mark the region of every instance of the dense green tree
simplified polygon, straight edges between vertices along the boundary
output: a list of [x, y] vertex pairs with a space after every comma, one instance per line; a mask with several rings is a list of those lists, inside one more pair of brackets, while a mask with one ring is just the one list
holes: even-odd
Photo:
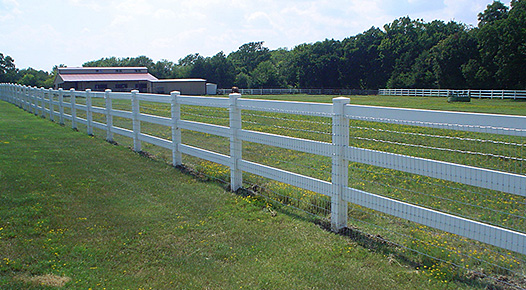
[[425, 28], [423, 22], [419, 20], [412, 20], [408, 17], [403, 17], [389, 24], [384, 25], [385, 36], [379, 46], [380, 56], [382, 60], [382, 65], [383, 69], [382, 73], [388, 76], [387, 86], [391, 88], [402, 87], [411, 87], [411, 69], [416, 59], [423, 51], [423, 43], [419, 42], [419, 36]]
[[143, 55], [133, 58], [125, 58], [123, 62], [127, 64], [124, 66], [135, 67], [146, 67], [149, 69], [153, 67], [154, 65], [154, 61], [150, 58]]
[[500, 49], [494, 58], [498, 68], [497, 73], [497, 78], [501, 87], [510, 88], [522, 89], [526, 88], [526, 74], [522, 73], [526, 66], [526, 0], [513, 0], [511, 3], [511, 8], [506, 18], [497, 22], [500, 41]]
[[152, 59], [148, 57], [144, 56], [135, 57], [115, 58], [117, 57], [102, 58], [98, 60], [93, 61], [89, 61], [83, 64], [82, 67], [146, 67], [149, 69], [153, 67], [154, 63]]
[[207, 79], [211, 82], [216, 83], [219, 87], [226, 88], [232, 87], [235, 80], [236, 72], [234, 64], [229, 60], [222, 50], [221, 52], [208, 59], [209, 65], [209, 71], [207, 75]]
[[478, 27], [481, 28], [486, 25], [488, 24], [492, 24], [497, 21], [507, 18], [508, 14], [508, 7], [499, 1], [494, 1], [492, 4], [488, 5], [485, 11], [478, 14], [478, 21], [479, 19]]
[[150, 69], [149, 67], [149, 72], [156, 77], [160, 79], [166, 79], [173, 78], [175, 77], [175, 73], [176, 67], [174, 63], [168, 60], [163, 60], [156, 62]]
[[522, 89], [526, 88], [526, 78], [525, 74], [521, 73], [526, 65], [526, 0], [513, 0], [509, 11], [503, 4], [497, 1], [490, 5], [483, 13], [479, 14], [479, 28], [476, 32], [477, 38], [479, 42], [479, 50], [481, 59], [478, 68], [477, 74], [481, 76], [487, 76], [485, 83], [492, 87], [505, 88], [513, 88]]
[[237, 72], [244, 72], [249, 74], [262, 62], [270, 60], [271, 56], [270, 50], [266, 47], [263, 46], [263, 41], [258, 42], [251, 42], [240, 46], [238, 50], [229, 54], [228, 58], [233, 64], [236, 68]]
[[203, 56], [199, 55], [198, 55], [193, 62], [193, 63], [190, 70], [189, 77], [192, 78], [205, 78], [205, 80], [210, 72], [210, 65], [208, 61]]
[[81, 66], [86, 67], [119, 67], [126, 66], [126, 64], [124, 64], [122, 60], [115, 57], [110, 57], [108, 58], [102, 58], [98, 60], [90, 61], [86, 62]]
[[343, 55], [342, 64], [340, 68], [342, 88], [378, 89], [385, 86], [388, 77], [382, 71], [382, 62], [378, 48], [384, 36], [384, 32], [377, 28], [373, 27], [363, 33], [343, 40]]
[[16, 77], [17, 69], [15, 65], [14, 60], [11, 56], [6, 56], [5, 57], [3, 53], [0, 53], [0, 83], [12, 82], [16, 81]]
[[441, 41], [429, 51], [434, 59], [434, 68], [437, 84], [439, 88], [449, 88], [456, 89], [469, 88], [470, 86], [463, 72], [463, 67], [468, 64], [471, 59], [476, 56], [478, 52], [476, 39], [470, 35], [466, 30], [452, 35]]
[[339, 41], [326, 39], [322, 42], [317, 42], [313, 44], [311, 52], [313, 53], [313, 57], [311, 59], [313, 62], [313, 66], [316, 77], [312, 85], [313, 87], [324, 88], [341, 88], [340, 81], [341, 78], [340, 71], [342, 55], [341, 42]]
[[310, 88], [315, 79], [315, 75], [314, 70], [312, 63], [311, 45], [307, 44], [300, 44], [291, 50], [289, 57], [286, 74], [285, 77], [288, 84], [293, 87], [300, 88]]
[[[453, 22], [446, 23], [437, 20], [430, 23], [426, 23], [421, 20], [412, 20], [408, 17], [403, 17], [390, 24], [384, 26], [386, 33], [379, 47], [380, 55], [382, 59], [383, 73], [389, 76], [386, 86], [392, 88], [397, 88], [401, 87], [414, 88], [429, 84], [432, 74], [422, 70], [429, 66], [430, 60], [426, 60], [426, 57], [434, 57], [429, 52], [432, 48], [445, 39], [466, 29], [464, 25]], [[418, 80], [425, 80], [424, 83], [418, 83]], [[436, 84], [440, 84], [439, 80]]]
[[234, 83], [234, 85], [240, 88], [251, 88], [252, 86], [252, 81], [251, 77], [247, 74], [243, 72], [240, 72], [240, 73], [236, 75]]
[[201, 56], [197, 53], [193, 54], [189, 54], [183, 58], [179, 59], [175, 76], [177, 78], [186, 78], [190, 77], [191, 71], [195, 61]]
[[252, 73], [252, 82], [251, 87], [260, 88], [279, 88], [284, 87], [284, 83], [275, 66], [270, 60], [260, 63]]
[[32, 68], [23, 69], [18, 71], [17, 76], [18, 74], [18, 79], [17, 83], [28, 86], [36, 87], [40, 87], [51, 88], [53, 85], [54, 77], [55, 75], [42, 70], [36, 70]]

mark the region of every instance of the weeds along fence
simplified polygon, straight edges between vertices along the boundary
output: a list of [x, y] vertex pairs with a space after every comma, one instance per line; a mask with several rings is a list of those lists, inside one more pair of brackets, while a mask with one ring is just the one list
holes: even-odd
[[377, 91], [379, 95], [404, 96], [448, 97], [451, 93], [455, 93], [470, 96], [474, 98], [504, 99], [526, 99], [526, 90], [464, 90], [442, 89], [381, 89]]
[[526, 173], [525, 166], [526, 117], [352, 105], [347, 98], [334, 98], [332, 104], [245, 99], [239, 94], [231, 94], [227, 97], [182, 96], [177, 91], [167, 95], [144, 94], [133, 91], [128, 93], [41, 89], [9, 84], [0, 84], [0, 98], [34, 114], [131, 147], [136, 151], [145, 151], [174, 165], [189, 164], [200, 173], [230, 183], [232, 190], [245, 187], [268, 199], [303, 210], [328, 221], [335, 232], [344, 229], [358, 241], [414, 263], [427, 274], [445, 280], [461, 273], [473, 273], [515, 286], [526, 278]]

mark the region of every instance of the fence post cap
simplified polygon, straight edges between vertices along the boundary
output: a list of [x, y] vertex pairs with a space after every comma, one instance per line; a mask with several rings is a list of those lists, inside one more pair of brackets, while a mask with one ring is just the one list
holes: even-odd
[[350, 103], [350, 98], [344, 97], [337, 97], [332, 99], [333, 101], [333, 103]]

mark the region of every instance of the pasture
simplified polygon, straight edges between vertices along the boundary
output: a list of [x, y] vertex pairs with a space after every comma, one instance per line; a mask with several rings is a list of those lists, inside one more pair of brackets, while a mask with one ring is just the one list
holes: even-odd
[[[439, 231], [350, 204], [349, 217], [351, 224], [350, 235], [381, 237], [379, 242], [388, 241], [397, 247], [397, 251], [387, 251], [425, 269], [431, 269], [437, 279], [457, 279], [471, 273], [481, 276], [497, 277], [503, 276], [514, 281], [524, 276], [525, 257]], [[352, 146], [509, 172], [524, 174], [524, 138], [481, 133], [460, 132], [443, 128], [427, 128], [395, 124], [386, 124], [363, 120], [352, 120], [350, 134]], [[482, 190], [478, 188], [352, 162], [349, 167], [349, 186], [358, 189], [478, 221], [522, 232], [526, 228], [524, 216], [525, 204], [524, 198], [489, 190]], [[259, 112], [247, 110], [243, 114], [243, 129], [326, 142], [331, 140], [331, 117], [289, 115], [292, 112]], [[243, 141], [243, 159], [322, 180], [331, 181], [331, 158]], [[251, 189], [253, 193], [277, 204], [282, 204], [302, 210], [323, 222], [330, 218], [330, 200], [325, 196], [251, 174], [244, 174], [245, 187]], [[467, 104], [450, 104], [441, 98], [359, 97], [351, 96], [351, 103], [381, 105], [382, 101], [389, 106], [427, 108], [448, 110], [511, 114], [523, 112], [524, 102], [501, 100], [475, 100]], [[181, 119], [224, 126], [228, 126], [229, 118], [227, 109], [209, 108], [198, 106], [181, 106]], [[182, 130], [182, 143], [227, 155], [229, 154], [229, 142], [227, 138], [186, 130]], [[182, 162], [212, 180], [217, 180], [229, 184], [229, 167], [185, 155]], [[141, 102], [141, 113], [170, 117], [170, 106], [165, 104]], [[166, 127], [144, 123], [141, 128], [141, 132], [166, 139], [171, 139], [171, 130]], [[142, 149], [151, 157], [171, 162], [171, 152], [144, 142]], [[294, 96], [273, 96], [280, 99], [326, 102], [332, 101], [332, 96]], [[115, 118], [114, 122], [117, 126], [132, 129], [131, 120]], [[129, 101], [113, 103], [121, 110], [131, 110]], [[118, 136], [117, 143], [133, 145], [132, 139]], [[98, 115], [99, 120], [104, 120], [104, 115]], [[101, 131], [97, 135], [104, 136], [105, 132]], [[270, 96], [258, 96], [263, 99]]]
[[[472, 252], [467, 255], [464, 251], [473, 251], [479, 248], [461, 248], [455, 237], [392, 219], [355, 206], [350, 212], [354, 228], [350, 239], [325, 233], [327, 237], [342, 239], [343, 243], [350, 243], [361, 249], [370, 250], [379, 258], [386, 258], [388, 264], [410, 269], [419, 276], [418, 283], [431, 283], [424, 286], [403, 286], [412, 288], [447, 287], [485, 287], [485, 282], [466, 278], [473, 273], [457, 270], [454, 266], [462, 265], [462, 269], [478, 267], [477, 272], [491, 274], [496, 273], [511, 277], [523, 271], [522, 256], [519, 260], [492, 250], [483, 257]], [[414, 180], [413, 176], [402, 176], [396, 173], [358, 164], [350, 164], [350, 186], [436, 208], [476, 219], [502, 224], [508, 228], [524, 229], [524, 219], [505, 219], [513, 212], [523, 210], [524, 201], [518, 201], [511, 205], [498, 200], [509, 201], [508, 197], [492, 196], [498, 193], [485, 192], [486, 199], [498, 201], [490, 206], [472, 195], [465, 196], [471, 189], [456, 190], [453, 184], [444, 184], [428, 195], [417, 194], [431, 187], [436, 187], [436, 180]], [[388, 126], [375, 124], [365, 121], [353, 121], [351, 125], [355, 132], [351, 131], [354, 145], [397, 153], [404, 153], [446, 161], [459, 160], [463, 164], [476, 166], [482, 164], [492, 169], [523, 173], [523, 151], [512, 152], [504, 145], [509, 143], [524, 144], [524, 140], [496, 140], [488, 145], [486, 141], [476, 152], [503, 152], [514, 157], [509, 163], [496, 160], [488, 162], [487, 153], [471, 155], [461, 154], [469, 144], [462, 144], [449, 138], [441, 138], [436, 146], [455, 148], [456, 152], [446, 155], [416, 147], [400, 146], [401, 140], [391, 140], [387, 143], [377, 141], [391, 138], [389, 132], [398, 132], [396, 138], [412, 136], [429, 137], [420, 143], [436, 142], [433, 136], [441, 135], [443, 130], [416, 131], [402, 125]], [[292, 223], [307, 222], [313, 217], [322, 221], [328, 218], [330, 202], [322, 196], [254, 176], [246, 176], [247, 186], [259, 195], [288, 206], [272, 205], [263, 199], [250, 196], [237, 196], [224, 192], [220, 194], [249, 204], [255, 214], [266, 215], [272, 220], [277, 216], [288, 219], [287, 213], [298, 215], [299, 219], [291, 219]], [[243, 127], [247, 129], [326, 142], [331, 138], [330, 124], [325, 118], [308, 116], [294, 118], [278, 113], [244, 113]], [[440, 98], [360, 97], [351, 96], [351, 104], [363, 104], [493, 113], [522, 114], [526, 111], [525, 102], [494, 100], [475, 100], [467, 104], [449, 104]], [[243, 148], [243, 158], [256, 162], [326, 180], [330, 179], [330, 159], [246, 142]], [[183, 119], [222, 125], [228, 125], [228, 110], [188, 106], [183, 109]], [[228, 155], [228, 139], [184, 130], [183, 137], [185, 143]], [[210, 179], [228, 182], [228, 168], [194, 158], [185, 158], [183, 162]], [[144, 161], [159, 166], [169, 168], [163, 161], [170, 161], [170, 152], [145, 143], [142, 150], [155, 160]], [[145, 102], [141, 107], [141, 112], [163, 116], [170, 116], [170, 106]], [[330, 102], [333, 96], [256, 96], [263, 99], [273, 98], [319, 102]], [[155, 136], [170, 139], [169, 128], [145, 123], [141, 130]], [[104, 143], [97, 139], [82, 136], [88, 140], [137, 158], [137, 155]], [[464, 141], [487, 139], [483, 134], [457, 136]], [[125, 128], [132, 128], [129, 120], [115, 118], [114, 125]], [[129, 102], [114, 102], [114, 108], [129, 110]], [[431, 253], [433, 257], [448, 259], [450, 264], [428, 259], [423, 254]], [[161, 203], [165, 208], [183, 204], [171, 199]], [[120, 145], [130, 146], [131, 140], [124, 137], [115, 137]], [[467, 202], [484, 206], [466, 211], [464, 206]], [[496, 260], [496, 264], [488, 267], [479, 261]], [[418, 235], [416, 249], [410, 246], [416, 242], [406, 237]], [[94, 135], [103, 137], [106, 132], [94, 130]], [[453, 250], [455, 257], [444, 258], [444, 248], [449, 256]], [[103, 119], [103, 115], [94, 114], [94, 120]], [[139, 188], [144, 191], [150, 191], [151, 185]], [[319, 288], [327, 288], [323, 281], [318, 282]], [[249, 285], [258, 289], [262, 284], [256, 283]], [[214, 182], [205, 185], [219, 187]], [[173, 194], [186, 196], [189, 192]], [[330, 288], [347, 288], [342, 285]], [[96, 186], [90, 186], [92, 191], [96, 191]], [[314, 247], [315, 252], [324, 247]], [[275, 288], [269, 283], [265, 288]], [[149, 210], [147, 215], [156, 215]], [[383, 239], [370, 238], [376, 235]], [[372, 287], [363, 285], [354, 288]], [[303, 210], [296, 212], [292, 207]], [[384, 239], [395, 243], [385, 243]], [[137, 194], [138, 189], [131, 189]]]

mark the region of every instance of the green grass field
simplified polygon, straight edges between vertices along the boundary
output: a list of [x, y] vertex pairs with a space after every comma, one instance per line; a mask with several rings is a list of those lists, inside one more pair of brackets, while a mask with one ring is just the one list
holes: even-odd
[[[364, 233], [381, 237], [398, 245], [396, 251], [389, 251], [389, 255], [397, 255], [410, 264], [426, 269], [438, 280], [448, 280], [457, 279], [475, 273], [515, 280], [525, 276], [525, 257], [446, 233], [437, 231], [356, 206], [350, 204], [349, 225]], [[524, 150], [525, 142], [524, 138], [497, 135], [353, 120], [351, 124], [351, 145], [358, 147], [445, 161], [521, 174], [525, 174]], [[522, 231], [526, 226], [526, 220], [521, 214], [526, 208], [526, 199], [501, 192], [482, 189], [363, 164], [349, 164], [349, 186], [384, 196], [507, 228]], [[243, 129], [253, 130], [325, 142], [331, 142], [331, 121], [329, 117], [298, 116], [278, 112], [265, 112], [243, 111]], [[243, 159], [329, 181], [331, 177], [331, 162], [330, 158], [243, 141]], [[525, 102], [506, 100], [473, 100], [469, 103], [447, 103], [444, 98], [365, 96], [351, 96], [351, 103], [360, 104], [508, 114], [524, 114]], [[328, 197], [250, 174], [244, 174], [245, 186], [255, 189], [259, 195], [308, 212], [323, 220], [329, 220], [330, 202]], [[182, 106], [182, 119], [228, 126], [228, 110], [193, 106]], [[229, 155], [229, 140], [225, 138], [183, 130], [183, 143]], [[183, 162], [214, 180], [229, 182], [229, 168], [194, 157], [183, 156]], [[282, 96], [243, 96], [249, 98], [276, 99], [321, 102], [331, 102], [333, 96], [286, 95]], [[170, 117], [170, 107], [165, 104], [141, 102], [141, 112]], [[169, 128], [142, 122], [141, 132], [171, 140], [171, 132]], [[143, 150], [156, 159], [171, 163], [171, 152], [143, 142]], [[131, 121], [115, 117], [114, 124], [131, 130]], [[130, 110], [130, 101], [115, 101], [114, 108]], [[126, 146], [132, 146], [131, 138], [116, 137], [117, 142]], [[104, 121], [106, 116], [94, 114], [94, 119]], [[106, 136], [104, 131], [95, 131], [96, 136]], [[100, 100], [95, 100], [98, 106], [105, 106]], [[437, 150], [433, 148], [443, 148], [449, 151]]]
[[[376, 95], [374, 96], [343, 96], [350, 98], [350, 104], [394, 107], [437, 110], [456, 111], [499, 114], [522, 115], [526, 115], [526, 101], [507, 99], [480, 99], [472, 98], [470, 102], [464, 103], [460, 102], [456, 103], [448, 103], [447, 98], [431, 97], [410, 97], [388, 96]], [[243, 97], [250, 98], [276, 100], [296, 101], [317, 102], [330, 103], [335, 96], [319, 95], [303, 95], [266, 95], [260, 96], [252, 95]]]
[[[285, 207], [268, 205], [263, 199], [231, 194], [215, 183], [201, 183], [166, 164], [172, 153], [144, 143], [143, 147], [155, 160], [147, 159], [126, 149], [132, 143], [128, 138], [115, 137], [118, 143], [126, 146], [113, 146], [103, 141], [104, 131], [95, 130], [96, 138], [86, 136], [83, 127], [77, 132], [31, 115], [4, 103], [0, 103], [0, 187], [3, 193], [0, 214], [0, 252], [6, 253], [0, 264], [0, 288], [15, 289], [35, 286], [42, 278], [70, 277], [66, 287], [82, 289], [127, 289], [192, 288], [307, 289], [389, 288], [400, 289], [486, 288], [485, 280], [472, 279], [475, 275], [450, 269], [450, 265], [428, 261], [392, 246], [371, 246], [377, 240], [342, 237], [321, 230], [307, 214]], [[413, 177], [356, 164], [351, 166], [351, 186], [425, 205], [430, 205], [452, 212], [459, 210], [458, 205], [407, 193], [432, 184], [437, 181], [416, 179], [406, 182]], [[450, 104], [440, 98], [408, 98], [377, 96], [351, 96], [351, 103], [360, 104], [525, 115], [526, 103], [506, 100], [474, 100], [470, 103]], [[330, 179], [330, 159], [246, 142], [243, 154], [246, 159], [326, 180]], [[285, 115], [258, 112], [244, 117], [244, 128], [328, 142], [330, 138], [330, 121], [308, 116], [287, 120]], [[436, 256], [444, 254], [428, 245], [450, 243], [447, 247], [455, 249], [454, 237], [415, 227], [409, 228], [400, 221], [387, 220], [361, 208], [351, 208], [350, 223], [366, 232], [405, 243], [389, 231], [374, 229], [371, 224], [417, 236], [426, 242], [415, 249]], [[245, 179], [269, 189], [275, 199], [301, 208], [322, 217], [327, 217], [329, 202], [319, 195], [247, 175]], [[228, 155], [228, 139], [183, 131], [183, 142]], [[228, 111], [185, 106], [183, 119], [228, 125]], [[183, 162], [214, 178], [228, 181], [228, 168], [186, 156]], [[252, 98], [331, 102], [333, 96], [244, 96]], [[170, 140], [170, 129], [143, 123], [141, 131]], [[141, 112], [169, 116], [169, 106], [142, 103]], [[395, 152], [416, 153], [399, 146], [385, 146], [359, 141], [357, 146]], [[488, 162], [484, 160], [485, 165], [504, 170], [522, 168], [509, 162]], [[502, 219], [489, 211], [461, 212], [479, 218]], [[495, 209], [523, 210], [523, 206], [496, 203]], [[418, 150], [417, 155], [440, 159], [455, 158]], [[490, 253], [483, 258], [508, 264], [509, 257], [500, 258]], [[131, 129], [131, 121], [115, 118], [114, 124]], [[511, 220], [505, 225], [522, 229], [524, 220]], [[459, 160], [467, 164], [481, 164], [480, 157]], [[114, 103], [114, 108], [129, 109], [131, 105], [124, 101]], [[453, 198], [450, 192], [438, 189], [435, 195]], [[350, 125], [379, 129], [365, 122]], [[387, 183], [398, 187], [390, 191], [379, 185]], [[482, 267], [475, 261], [466, 261], [468, 266]], [[95, 114], [94, 119], [104, 121], [104, 116]], [[484, 273], [491, 274], [489, 268], [478, 268]], [[480, 149], [494, 151], [498, 147], [484, 147]], [[523, 265], [505, 265], [515, 270]], [[302, 203], [291, 202], [290, 197], [295, 198]], [[474, 197], [459, 196], [464, 201]], [[464, 256], [455, 257], [460, 263]], [[410, 132], [409, 128], [395, 129]], [[461, 146], [448, 143], [444, 146]]]
[[219, 184], [201, 182], [164, 163], [143, 157], [121, 146], [116, 146], [29, 114], [5, 102], [0, 102], [0, 289], [133, 289], [419, 289], [432, 289], [485, 287], [484, 282], [435, 279], [432, 274], [398, 261], [393, 257], [362, 247], [352, 240], [323, 230], [299, 212], [283, 208], [277, 211], [258, 198], [227, 193]]

